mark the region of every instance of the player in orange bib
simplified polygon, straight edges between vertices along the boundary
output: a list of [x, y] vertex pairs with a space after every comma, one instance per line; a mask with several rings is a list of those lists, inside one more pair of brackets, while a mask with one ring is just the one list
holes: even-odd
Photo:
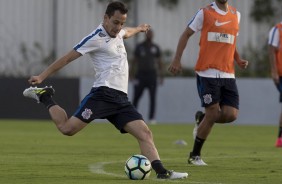
[[[280, 22], [270, 30], [269, 35], [269, 42], [268, 40], [269, 48], [269, 52], [271, 68], [271, 75], [274, 82], [280, 94], [280, 102], [282, 102], [282, 22]], [[277, 147], [282, 147], [282, 111], [280, 114], [279, 126], [278, 135], [275, 145]]]
[[196, 32], [201, 32], [200, 43], [199, 42], [200, 48], [198, 60], [196, 64], [195, 69], [197, 76], [197, 83], [198, 91], [202, 106], [205, 108], [205, 113], [198, 111], [195, 116], [196, 122], [195, 128], [193, 132], [195, 140], [193, 149], [189, 156], [188, 161], [189, 164], [198, 165], [207, 165], [201, 158], [201, 151], [204, 143], [212, 129], [214, 123], [229, 123], [234, 121], [237, 117], [239, 106], [239, 96], [234, 73], [234, 59], [239, 67], [244, 69], [248, 66], [248, 61], [241, 59], [236, 48], [236, 41], [239, 29], [239, 25], [241, 14], [233, 7], [228, 4], [228, 0], [216, 0], [206, 7], [199, 10], [190, 22], [182, 34], [179, 40], [175, 56], [168, 70], [172, 73], [177, 74], [182, 71], [181, 63], [181, 59], [183, 52], [190, 37]]

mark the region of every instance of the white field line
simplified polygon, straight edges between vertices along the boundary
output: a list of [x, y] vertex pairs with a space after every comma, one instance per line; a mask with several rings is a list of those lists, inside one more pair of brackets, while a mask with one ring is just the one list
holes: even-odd
[[126, 175], [123, 175], [106, 172], [104, 169], [104, 166], [110, 164], [117, 163], [119, 162], [98, 162], [100, 163], [90, 164], [89, 167], [90, 172], [97, 174], [109, 175], [112, 176], [126, 178]]
[[[123, 175], [107, 172], [104, 170], [104, 166], [110, 164], [117, 163], [121, 163], [119, 162], [97, 162], [99, 163], [90, 164], [89, 167], [90, 172], [96, 174], [108, 175], [111, 176], [123, 178], [127, 178], [124, 173], [124, 175]], [[202, 182], [199, 182], [189, 181], [189, 175], [187, 179], [181, 180], [168, 180], [152, 179], [152, 180], [160, 182], [168, 182], [179, 183], [183, 183], [184, 180], [187, 181], [184, 183], [199, 184], [223, 184], [221, 183]]]

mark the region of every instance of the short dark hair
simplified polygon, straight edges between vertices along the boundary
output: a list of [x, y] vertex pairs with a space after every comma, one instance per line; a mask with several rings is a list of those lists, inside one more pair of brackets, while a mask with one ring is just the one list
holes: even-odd
[[121, 14], [125, 14], [129, 11], [128, 10], [125, 4], [121, 2], [115, 1], [111, 2], [110, 2], [107, 7], [105, 14], [109, 16], [109, 17], [113, 16], [115, 11], [117, 10], [120, 11]]

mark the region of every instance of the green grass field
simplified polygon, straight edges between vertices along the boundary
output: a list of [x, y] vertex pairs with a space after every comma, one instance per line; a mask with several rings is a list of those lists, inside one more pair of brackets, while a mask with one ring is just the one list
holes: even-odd
[[[67, 137], [60, 134], [51, 121], [42, 121], [0, 120], [0, 184], [101, 184], [123, 184], [136, 182], [141, 183], [180, 183], [203, 184], [261, 184], [278, 184], [282, 183], [282, 150], [274, 147], [277, 131], [277, 126], [252, 126], [218, 125], [215, 126], [212, 133], [206, 142], [202, 153], [204, 161], [208, 163], [208, 166], [193, 166], [187, 165], [187, 154], [191, 150], [193, 145], [192, 134], [193, 124], [159, 124], [150, 127], [154, 134], [155, 141], [164, 164], [168, 169], [172, 169], [178, 171], [185, 171], [189, 173], [189, 177], [185, 180], [165, 181], [160, 181], [155, 179], [155, 173], [152, 172], [150, 179], [142, 181], [132, 181], [126, 178], [124, 172], [124, 163], [129, 156], [139, 153], [139, 149], [135, 140], [129, 134], [121, 135], [110, 123], [92, 123], [78, 134], [72, 137]], [[189, 144], [186, 146], [181, 146], [173, 144], [176, 140], [184, 139]]]

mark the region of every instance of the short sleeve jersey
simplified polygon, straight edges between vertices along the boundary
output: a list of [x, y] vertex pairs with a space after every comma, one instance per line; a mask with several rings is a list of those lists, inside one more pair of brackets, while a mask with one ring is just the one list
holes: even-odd
[[107, 33], [102, 24], [100, 24], [94, 31], [80, 41], [74, 48], [75, 50], [83, 55], [88, 53], [94, 66], [94, 71], [95, 73], [93, 87], [107, 86], [107, 87], [111, 88], [127, 93], [128, 89], [128, 64], [127, 55], [124, 44], [123, 39], [126, 31], [122, 29], [119, 33], [115, 38], [110, 37]]
[[[279, 36], [280, 37], [278, 28], [276, 27], [278, 26], [274, 26], [270, 31], [269, 34], [268, 44], [275, 47], [279, 47], [280, 40]], [[282, 22], [281, 23], [282, 25]]]

